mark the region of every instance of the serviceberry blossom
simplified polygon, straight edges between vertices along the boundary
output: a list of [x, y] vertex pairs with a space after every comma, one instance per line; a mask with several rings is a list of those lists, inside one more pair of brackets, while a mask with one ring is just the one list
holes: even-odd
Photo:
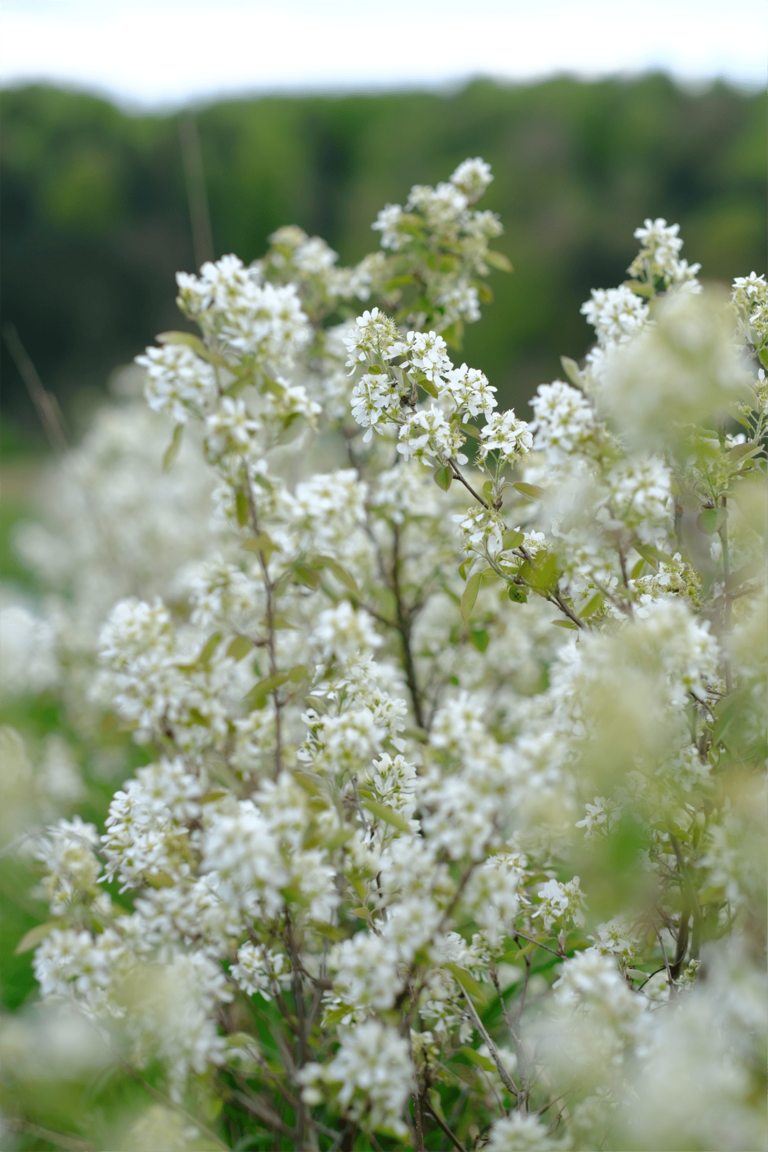
[[412, 457], [422, 461], [433, 458], [443, 461], [455, 454], [459, 463], [467, 463], [467, 458], [460, 450], [464, 443], [464, 437], [450, 425], [441, 411], [432, 404], [429, 409], [416, 411], [405, 418], [400, 428], [397, 450], [406, 460]]
[[467, 198], [470, 204], [481, 197], [493, 179], [490, 167], [485, 161], [478, 157], [463, 161], [456, 169], [450, 178], [451, 183], [455, 185]]
[[185, 344], [166, 344], [159, 348], [147, 348], [146, 353], [136, 358], [136, 363], [147, 369], [147, 381], [145, 387], [145, 395], [150, 408], [154, 411], [167, 414], [177, 423], [186, 423], [191, 415], [209, 410], [217, 395], [217, 384], [214, 368]]
[[599, 343], [602, 347], [625, 340], [633, 335], [643, 327], [648, 317], [648, 305], [627, 287], [622, 287], [615, 289], [592, 289], [591, 299], [582, 305], [581, 312], [595, 329]]
[[515, 416], [513, 409], [504, 412], [494, 413], [487, 413], [488, 421], [481, 431], [482, 442], [480, 451], [482, 460], [486, 458], [489, 452], [496, 451], [505, 463], [510, 463], [515, 457], [525, 455], [532, 447], [533, 437], [528, 424]]
[[[56, 1101], [82, 1096], [97, 1103], [60, 1123], [85, 1145], [141, 1148], [455, 1146], [471, 1151], [694, 1147], [714, 1151], [765, 1146], [764, 973], [765, 572], [766, 292], [764, 276], [737, 277], [730, 302], [698, 286], [675, 225], [646, 220], [628, 283], [594, 291], [582, 310], [596, 331], [596, 345], [533, 396], [530, 425], [499, 399], [500, 383], [448, 354], [479, 314], [489, 268], [507, 265], [488, 245], [502, 230], [496, 215], [473, 207], [492, 179], [488, 164], [475, 157], [435, 187], [417, 185], [378, 215], [381, 249], [347, 269], [324, 241], [290, 225], [273, 233], [267, 253], [248, 268], [234, 255], [178, 277], [180, 306], [201, 334], [166, 333], [125, 375], [123, 403], [101, 413], [82, 445], [57, 464], [45, 496], [50, 524], [25, 527], [19, 545], [45, 598], [15, 596], [2, 614], [4, 687], [39, 736], [3, 728], [2, 850], [39, 872], [30, 896], [49, 909], [25, 937], [42, 1003], [3, 1032], [3, 1064], [24, 1114], [43, 1083]], [[63, 1002], [95, 1039], [86, 1061], [77, 1025], [60, 1023]], [[30, 1111], [30, 1131], [49, 1131], [50, 1117]], [[54, 713], [62, 731], [39, 732]]]
[[459, 369], [453, 368], [445, 373], [445, 388], [452, 398], [458, 410], [464, 409], [473, 419], [481, 413], [488, 419], [492, 418], [493, 410], [497, 405], [495, 397], [496, 388], [489, 384], [486, 376], [477, 369], [469, 369], [464, 362]]

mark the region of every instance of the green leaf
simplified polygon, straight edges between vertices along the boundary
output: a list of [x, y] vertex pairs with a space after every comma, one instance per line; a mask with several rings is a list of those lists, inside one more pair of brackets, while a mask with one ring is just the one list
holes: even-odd
[[206, 728], [210, 728], [210, 721], [202, 714], [198, 708], [192, 707], [189, 711], [189, 718], [195, 725]]
[[221, 640], [221, 633], [214, 633], [207, 641], [198, 658], [197, 663], [205, 668], [207, 668], [212, 657]]
[[463, 1046], [459, 1050], [470, 1062], [482, 1068], [488, 1072], [495, 1072], [496, 1068], [492, 1061], [482, 1055], [473, 1049], [467, 1046]]
[[273, 541], [267, 533], [263, 532], [245, 541], [241, 545], [242, 549], [250, 552], [263, 554], [265, 561], [268, 562], [273, 552], [280, 549], [280, 546]]
[[630, 289], [634, 294], [650, 298], [654, 296], [654, 290], [652, 285], [636, 280], [629, 280], [622, 283], [622, 286]]
[[461, 431], [470, 437], [477, 440], [481, 439], [481, 431], [475, 426], [462, 421], [460, 424]]
[[471, 633], [471, 640], [478, 651], [483, 652], [487, 649], [489, 641], [489, 635], [487, 631], [483, 629], [479, 630], [473, 630]]
[[439, 392], [437, 387], [432, 381], [425, 377], [420, 376], [418, 380], [419, 386], [432, 397], [436, 400], [439, 396]]
[[733, 445], [730, 450], [728, 455], [730, 460], [736, 462], [746, 459], [760, 451], [762, 446], [759, 442], [749, 442]]
[[383, 821], [402, 832], [410, 833], [411, 829], [409, 824], [402, 815], [388, 805], [372, 799], [365, 798], [361, 801], [364, 807], [376, 818]]
[[708, 535], [713, 535], [721, 529], [728, 519], [728, 512], [726, 508], [720, 507], [712, 508], [703, 509], [697, 517], [696, 523], [698, 528], [704, 533]]
[[514, 482], [513, 487], [520, 493], [532, 499], [538, 499], [544, 497], [546, 494], [545, 490], [538, 486], [524, 482]]
[[514, 583], [510, 583], [507, 589], [508, 598], [515, 603], [527, 603], [527, 593], [524, 588]]
[[371, 919], [371, 913], [369, 909], [362, 905], [360, 905], [349, 909], [349, 915], [368, 921]]
[[269, 694], [284, 684], [289, 678], [289, 672], [280, 671], [258, 682], [245, 697], [245, 701], [252, 711], [264, 707]]
[[561, 364], [566, 375], [573, 385], [580, 389], [582, 385], [581, 377], [578, 365], [573, 359], [565, 356], [561, 356]]
[[226, 369], [230, 367], [225, 358], [206, 346], [194, 332], [160, 332], [154, 339], [163, 344], [185, 344], [198, 356], [209, 364], [215, 364]]
[[285, 389], [283, 385], [268, 375], [264, 374], [263, 377], [263, 385], [266, 390], [280, 399], [285, 395]]
[[592, 615], [601, 608], [604, 600], [603, 593], [597, 592], [587, 599], [583, 606], [576, 611], [576, 615], [581, 619], [585, 619]]
[[461, 598], [461, 612], [462, 618], [465, 624], [468, 622], [476, 601], [482, 578], [482, 572], [475, 572], [468, 580]]
[[443, 491], [447, 491], [450, 487], [453, 477], [452, 469], [447, 465], [438, 468], [432, 475], [436, 483]]
[[198, 801], [201, 804], [212, 803], [231, 794], [225, 789], [218, 789], [216, 790], [212, 790], [204, 794]]
[[504, 550], [510, 550], [518, 547], [524, 542], [524, 533], [517, 530], [509, 530], [503, 534], [502, 541], [502, 546]]
[[394, 277], [385, 283], [382, 290], [385, 293], [387, 293], [410, 284], [414, 283], [414, 276], [411, 274], [402, 274]]
[[310, 920], [308, 923], [311, 929], [321, 936], [334, 942], [338, 942], [346, 938], [348, 934], [348, 930], [343, 927], [329, 924], [322, 921]]
[[752, 560], [740, 567], [730, 574], [726, 582], [725, 589], [728, 593], [732, 592], [747, 580], [752, 578], [762, 571], [765, 566], [764, 561], [758, 560]]
[[483, 256], [483, 261], [490, 266], [499, 270], [510, 273], [513, 271], [513, 265], [506, 255], [500, 252], [488, 250]]
[[672, 559], [671, 555], [651, 545], [643, 544], [637, 541], [633, 543], [634, 550], [647, 562], [655, 569], [660, 562], [668, 563]]
[[552, 588], [557, 580], [558, 573], [556, 556], [552, 553], [546, 553], [542, 556], [537, 556], [533, 563], [525, 562], [520, 570], [522, 577], [534, 588], [540, 591], [546, 591]]
[[320, 586], [321, 580], [319, 573], [316, 568], [308, 564], [301, 562], [296, 562], [293, 566], [294, 572], [299, 582], [314, 590]]
[[355, 833], [354, 829], [348, 827], [344, 827], [335, 831], [325, 840], [321, 842], [324, 849], [328, 851], [332, 851], [344, 845]]
[[62, 920], [55, 919], [35, 926], [25, 933], [14, 949], [14, 955], [20, 955], [37, 947], [47, 936], [54, 929], [61, 926]]
[[236, 494], [236, 514], [237, 522], [240, 527], [245, 527], [248, 522], [249, 510], [247, 497], [243, 491], [239, 490]]
[[326, 568], [350, 591], [358, 598], [361, 594], [359, 588], [352, 574], [343, 566], [334, 559], [326, 556], [318, 556], [315, 561], [318, 567]]
[[487, 998], [486, 993], [482, 987], [469, 971], [452, 962], [448, 962], [444, 965], [452, 974], [468, 996], [477, 1001], [482, 1005], [486, 1004]]
[[452, 1064], [450, 1067], [451, 1072], [454, 1074], [471, 1088], [477, 1087], [477, 1074], [463, 1064]]
[[237, 635], [230, 643], [225, 654], [237, 661], [242, 659], [252, 651], [253, 647], [252, 641], [247, 636]]
[[208, 348], [199, 337], [194, 334], [178, 331], [169, 331], [158, 334], [156, 338], [159, 343], [166, 344], [185, 345], [189, 347], [201, 358], [213, 364], [226, 368], [230, 367], [224, 357]]
[[296, 684], [300, 683], [311, 675], [311, 672], [308, 666], [300, 664], [293, 667], [288, 674], [288, 679], [291, 683]]
[[163, 472], [169, 472], [178, 455], [181, 447], [185, 425], [182, 423], [177, 423], [173, 432], [171, 441], [163, 456], [162, 465]]
[[556, 626], [561, 628], [578, 630], [578, 626], [570, 620], [559, 620], [555, 621], [552, 621], [553, 626]]
[[463, 321], [458, 320], [441, 331], [441, 334], [448, 346], [455, 351], [461, 351], [464, 328]]

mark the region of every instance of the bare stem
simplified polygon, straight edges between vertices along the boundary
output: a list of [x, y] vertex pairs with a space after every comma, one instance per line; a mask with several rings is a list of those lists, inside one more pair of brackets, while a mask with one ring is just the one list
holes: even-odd
[[[728, 651], [730, 639], [732, 612], [732, 596], [728, 586], [730, 574], [729, 544], [727, 518], [719, 531], [722, 547], [725, 607], [724, 618], [724, 675], [727, 692], [732, 691], [732, 670], [730, 656]], [[721, 496], [721, 508], [727, 509], [727, 496]]]
[[425, 726], [420, 692], [418, 687], [411, 643], [412, 612], [407, 610], [404, 601], [401, 584], [400, 530], [396, 523], [393, 527], [393, 547], [392, 584], [395, 600], [397, 622], [396, 626], [401, 638], [406, 679], [413, 706], [415, 719], [419, 728], [424, 729]]
[[425, 1099], [424, 1105], [439, 1126], [451, 1141], [458, 1152], [466, 1152], [466, 1149], [459, 1139], [431, 1106], [428, 1100]]
[[462, 474], [457, 463], [453, 457], [449, 457], [448, 462], [451, 468], [454, 478], [460, 481], [463, 485], [483, 507], [490, 511], [491, 505], [479, 494], [475, 490], [469, 483]]
[[[266, 597], [267, 640], [266, 644], [270, 667], [270, 675], [274, 676], [277, 672], [275, 615], [274, 606], [274, 585], [269, 576], [267, 558], [260, 548], [257, 555], [262, 574]], [[279, 692], [279, 687], [272, 690], [275, 707], [275, 780], [279, 776], [282, 766], [282, 711], [284, 704]], [[245, 465], [244, 470], [249, 515], [254, 533], [257, 537], [261, 534], [251, 481]]]
[[519, 1098], [519, 1091], [512, 1080], [503, 1062], [497, 1047], [487, 1031], [468, 993], [464, 992], [464, 998], [474, 1022], [476, 1028], [484, 1040], [488, 1048], [499, 1075], [506, 1088], [515, 1098]]
[[209, 209], [199, 136], [196, 121], [188, 114], [179, 120], [178, 130], [187, 189], [195, 261], [199, 269], [205, 262], [214, 260], [214, 253]]
[[10, 354], [30, 395], [51, 446], [57, 452], [64, 452], [68, 447], [64, 433], [62, 415], [54, 395], [45, 389], [34, 365], [19, 337], [15, 325], [7, 322], [3, 327], [3, 335]]

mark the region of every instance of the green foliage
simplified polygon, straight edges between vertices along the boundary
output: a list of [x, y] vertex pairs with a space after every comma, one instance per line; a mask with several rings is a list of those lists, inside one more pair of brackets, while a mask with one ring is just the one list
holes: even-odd
[[[631, 231], [647, 216], [677, 219], [707, 278], [728, 279], [734, 267], [760, 268], [765, 253], [764, 186], [765, 105], [761, 96], [744, 96], [719, 83], [700, 96], [683, 92], [662, 74], [631, 81], [608, 80], [591, 84], [560, 78], [521, 88], [478, 81], [451, 95], [415, 93], [336, 97], [276, 97], [225, 101], [203, 109], [197, 117], [217, 255], [235, 251], [248, 261], [262, 254], [270, 232], [290, 221], [325, 237], [346, 263], [359, 259], [373, 244], [369, 224], [385, 201], [397, 202], [412, 183], [438, 180], [467, 155], [483, 154], [496, 175], [483, 203], [503, 215], [506, 232], [495, 268], [514, 255], [515, 275], [493, 277], [496, 306], [486, 317], [481, 334], [468, 330], [461, 355], [492, 378], [504, 403], [522, 407], [541, 380], [554, 378], [561, 370], [555, 347], [579, 356], [589, 336], [577, 309], [595, 283], [616, 283], [632, 255]], [[4, 91], [2, 221], [5, 270], [1, 310], [17, 327], [46, 385], [68, 406], [79, 390], [100, 391], [115, 362], [128, 362], [159, 330], [176, 324], [174, 273], [195, 264], [176, 116], [130, 116], [98, 98], [43, 87]], [[34, 429], [37, 418], [3, 347], [7, 407]]]

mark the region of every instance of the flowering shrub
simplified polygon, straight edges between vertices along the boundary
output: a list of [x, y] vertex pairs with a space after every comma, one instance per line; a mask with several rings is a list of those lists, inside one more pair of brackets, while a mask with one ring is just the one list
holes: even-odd
[[[103, 827], [61, 818], [33, 841], [52, 918], [30, 935], [36, 976], [51, 1011], [81, 1011], [100, 1037], [94, 1061], [129, 1069], [150, 1091], [140, 1116], [111, 1130], [114, 1148], [183, 1148], [648, 1149], [744, 1149], [765, 1144], [764, 881], [765, 632], [764, 503], [768, 289], [762, 276], [737, 278], [729, 301], [681, 258], [677, 226], [649, 220], [635, 233], [642, 246], [623, 286], [594, 292], [582, 309], [598, 338], [582, 366], [564, 358], [564, 380], [539, 387], [530, 423], [502, 409], [484, 373], [459, 362], [463, 326], [479, 319], [490, 270], [509, 266], [488, 244], [502, 231], [496, 216], [473, 207], [493, 177], [479, 158], [378, 214], [382, 250], [347, 269], [320, 239], [283, 227], [264, 258], [247, 268], [233, 255], [179, 278], [179, 306], [201, 333], [168, 332], [138, 360], [151, 415], [132, 404], [103, 415], [90, 439], [62, 465], [57, 498], [84, 510], [83, 531], [28, 529], [19, 546], [70, 595], [49, 602], [45, 618], [11, 607], [10, 682], [38, 691], [58, 682], [73, 725], [94, 735], [109, 714], [131, 732], [146, 761], [114, 794]], [[19, 779], [34, 772], [13, 735]], [[150, 461], [171, 432], [162, 474]]]

